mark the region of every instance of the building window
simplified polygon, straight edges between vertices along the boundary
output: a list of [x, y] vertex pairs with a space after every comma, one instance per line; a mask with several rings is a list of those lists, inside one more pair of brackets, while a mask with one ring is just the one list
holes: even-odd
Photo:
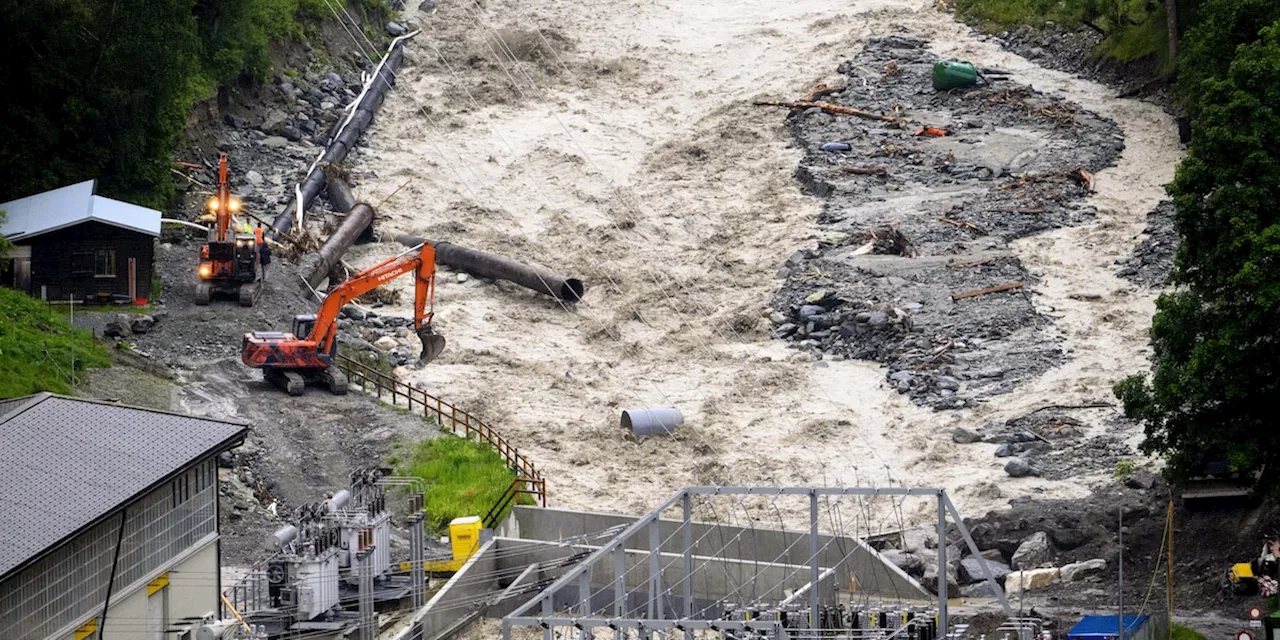
[[95, 277], [102, 278], [112, 278], [116, 277], [116, 253], [115, 249], [99, 249], [95, 251]]
[[95, 267], [95, 252], [91, 251], [76, 251], [71, 254], [71, 270], [70, 272], [72, 276], [86, 276], [94, 273]]

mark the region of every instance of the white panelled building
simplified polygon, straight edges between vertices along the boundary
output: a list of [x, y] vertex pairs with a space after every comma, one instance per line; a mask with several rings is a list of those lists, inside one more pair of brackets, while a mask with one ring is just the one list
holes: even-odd
[[242, 443], [248, 429], [240, 424], [46, 394], [0, 401], [0, 552], [0, 638], [7, 640], [180, 640], [191, 626], [220, 607], [217, 455]]

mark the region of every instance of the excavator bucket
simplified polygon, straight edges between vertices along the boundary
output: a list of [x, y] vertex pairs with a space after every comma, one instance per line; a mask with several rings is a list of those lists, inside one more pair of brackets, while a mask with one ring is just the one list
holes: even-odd
[[419, 328], [417, 332], [422, 344], [422, 351], [419, 360], [419, 364], [427, 364], [439, 356], [446, 346], [446, 342], [444, 337], [435, 333], [429, 324]]

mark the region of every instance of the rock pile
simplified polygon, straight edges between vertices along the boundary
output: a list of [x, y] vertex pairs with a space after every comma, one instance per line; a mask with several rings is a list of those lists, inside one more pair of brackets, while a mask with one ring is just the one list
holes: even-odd
[[[948, 566], [947, 570], [948, 592], [967, 597], [997, 597], [1000, 590], [1010, 593], [1043, 588], [1057, 581], [1066, 582], [1085, 579], [1099, 574], [1106, 568], [1106, 560], [1099, 559], [1067, 564], [1059, 568], [1053, 566], [1057, 553], [1047, 533], [1038, 530], [1021, 541], [1009, 556], [995, 546], [981, 551], [980, 555], [967, 555], [960, 543], [952, 542], [947, 545]], [[922, 585], [936, 593], [938, 588], [938, 560], [936, 531], [919, 527], [902, 532], [898, 548], [889, 548], [880, 552], [883, 558], [919, 580]], [[996, 582], [995, 586], [986, 581], [988, 576]]]
[[[1059, 480], [1090, 472], [1108, 472], [1114, 470], [1117, 462], [1131, 458], [1135, 453], [1118, 433], [1126, 429], [1121, 423], [1125, 418], [1113, 417], [1109, 433], [1086, 438], [1092, 430], [1086, 422], [1067, 413], [1071, 408], [1048, 408], [995, 424], [990, 424], [973, 431], [957, 428], [951, 439], [958, 444], [984, 443], [997, 445], [994, 453], [995, 457], [1004, 460], [1004, 469], [1011, 477], [1039, 476]], [[1100, 402], [1098, 409], [1111, 406]]]
[[1162, 201], [1147, 217], [1147, 225], [1143, 233], [1144, 237], [1136, 247], [1132, 256], [1117, 260], [1118, 269], [1117, 275], [1147, 287], [1160, 288], [1166, 284], [1172, 268], [1179, 243], [1179, 239], [1174, 224], [1174, 209], [1172, 201]]
[[[778, 273], [785, 281], [768, 312], [777, 338], [790, 341], [807, 359], [870, 359], [888, 365], [887, 383], [919, 403], [939, 409], [963, 408], [984, 397], [1007, 392], [1061, 360], [1061, 349], [1043, 331], [1054, 319], [1035, 307], [1026, 291], [1037, 281], [1010, 252], [1009, 240], [1090, 219], [1096, 212], [1077, 203], [1088, 193], [1089, 174], [1114, 163], [1124, 143], [1114, 123], [1065, 102], [1007, 82], [942, 92], [931, 90], [932, 55], [921, 41], [898, 37], [871, 40], [861, 53], [838, 67], [843, 79], [827, 85], [844, 87], [823, 99], [841, 106], [923, 120], [948, 132], [944, 137], [917, 135], [916, 124], [900, 127], [893, 122], [832, 115], [817, 108], [792, 111], [788, 121], [795, 140], [806, 152], [795, 174], [805, 190], [823, 198], [818, 245], [795, 251]], [[993, 286], [1001, 291], [980, 294]]]

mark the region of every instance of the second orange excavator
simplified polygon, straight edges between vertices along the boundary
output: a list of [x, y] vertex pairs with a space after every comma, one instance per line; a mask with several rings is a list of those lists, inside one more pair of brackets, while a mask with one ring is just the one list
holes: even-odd
[[260, 249], [257, 238], [252, 232], [238, 233], [232, 228], [232, 218], [241, 211], [242, 202], [229, 191], [227, 156], [224, 152], [219, 159], [219, 180], [216, 194], [206, 202], [207, 213], [197, 220], [210, 219], [213, 223], [209, 231], [208, 242], [201, 247], [194, 299], [196, 305], [208, 305], [216, 293], [226, 294], [236, 298], [241, 306], [252, 307], [259, 291], [261, 278]]
[[255, 331], [244, 335], [242, 360], [247, 366], [263, 369], [267, 381], [293, 395], [301, 395], [307, 383], [325, 384], [332, 393], [343, 394], [347, 389], [346, 377], [333, 365], [337, 347], [337, 319], [342, 308], [359, 296], [394, 278], [411, 272], [415, 274], [414, 326], [422, 344], [421, 363], [430, 362], [444, 350], [444, 337], [434, 333], [432, 326], [435, 285], [435, 251], [432, 245], [425, 243], [420, 246], [361, 271], [332, 289], [324, 299], [317, 314], [299, 315], [294, 318], [292, 333]]

